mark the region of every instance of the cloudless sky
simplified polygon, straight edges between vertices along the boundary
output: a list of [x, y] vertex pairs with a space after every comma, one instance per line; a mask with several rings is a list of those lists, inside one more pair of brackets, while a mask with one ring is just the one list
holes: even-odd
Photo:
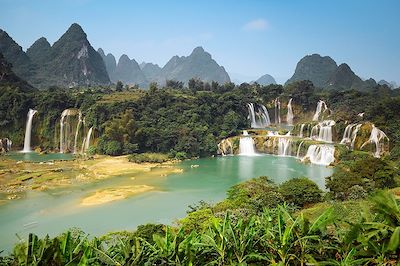
[[307, 54], [317, 53], [330, 56], [339, 64], [345, 62], [362, 78], [383, 79], [400, 83], [400, 0], [308, 0], [286, 1], [238, 0], [170, 1], [154, 0], [140, 1], [72, 0], [0, 0], [0, 28], [8, 32], [11, 37], [26, 50], [35, 40], [43, 36], [52, 44], [75, 22], [81, 25], [95, 49], [101, 47], [107, 53], [112, 53], [118, 59], [121, 54], [125, 54], [139, 62], [143, 61], [157, 63], [162, 67], [173, 55], [188, 55], [197, 46], [203, 46], [219, 64], [224, 66], [233, 78], [251, 79], [267, 73], [275, 77], [279, 82], [283, 82], [293, 74], [297, 62]]

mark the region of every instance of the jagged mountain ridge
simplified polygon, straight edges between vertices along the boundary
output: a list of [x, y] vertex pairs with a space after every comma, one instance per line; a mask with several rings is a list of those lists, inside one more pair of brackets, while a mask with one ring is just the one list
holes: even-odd
[[[156, 82], [162, 85], [166, 84], [166, 80], [174, 80], [186, 83], [192, 78], [197, 78], [203, 81], [209, 82], [214, 81], [221, 83], [230, 82], [230, 77], [223, 67], [219, 65], [216, 61], [212, 59], [212, 56], [201, 47], [196, 47], [189, 56], [173, 56], [162, 69], [157, 64], [147, 63], [143, 63], [139, 66], [134, 59], [130, 60], [128, 56], [122, 55], [118, 63], [115, 72], [110, 68], [107, 69], [110, 77], [113, 82], [117, 82], [119, 80], [127, 84], [144, 84], [148, 85], [151, 82]], [[110, 53], [106, 56], [103, 50], [99, 49], [99, 53], [107, 66], [108, 60], [107, 56], [114, 57]], [[133, 61], [130, 64], [127, 60]]]
[[87, 39], [87, 35], [79, 25], [75, 23], [51, 46], [45, 38], [38, 39], [25, 53], [19, 45], [4, 31], [0, 29], [0, 50], [4, 55], [5, 59], [13, 65], [13, 71], [19, 76], [38, 88], [56, 85], [56, 86], [67, 87], [81, 85], [108, 85], [110, 81], [103, 61], [101, 57], [93, 48]]

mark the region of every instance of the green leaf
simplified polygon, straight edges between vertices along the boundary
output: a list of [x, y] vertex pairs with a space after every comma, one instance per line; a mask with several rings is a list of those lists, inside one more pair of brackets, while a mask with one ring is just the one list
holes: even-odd
[[400, 226], [398, 226], [394, 231], [389, 241], [387, 249], [390, 251], [395, 251], [399, 248], [400, 242]]

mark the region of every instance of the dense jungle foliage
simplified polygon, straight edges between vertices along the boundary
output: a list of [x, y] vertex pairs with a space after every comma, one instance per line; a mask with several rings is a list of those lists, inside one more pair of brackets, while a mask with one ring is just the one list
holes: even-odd
[[[1, 87], [0, 104], [0, 136], [11, 138], [16, 146], [22, 146], [27, 111], [31, 108], [38, 110], [33, 125], [32, 142], [34, 147], [39, 147], [43, 150], [57, 150], [59, 143], [57, 136], [61, 112], [68, 108], [79, 108], [85, 117], [87, 126], [94, 126], [98, 139], [96, 152], [105, 154], [114, 155], [148, 152], [177, 153], [184, 157], [208, 156], [216, 153], [217, 144], [221, 139], [238, 133], [240, 129], [249, 127], [247, 103], [256, 102], [265, 104], [273, 117], [274, 99], [279, 96], [283, 104], [292, 97], [296, 121], [304, 121], [310, 118], [319, 99], [324, 99], [333, 111], [334, 119], [339, 123], [347, 121], [370, 120], [387, 133], [396, 157], [400, 155], [398, 146], [400, 133], [399, 121], [400, 117], [400, 98], [398, 90], [392, 90], [385, 86], [377, 86], [373, 91], [361, 92], [352, 90], [342, 91], [325, 91], [316, 89], [310, 81], [295, 82], [284, 87], [280, 85], [261, 86], [257, 84], [246, 84], [236, 85], [232, 83], [221, 85], [214, 82], [210, 84], [193, 79], [187, 88], [173, 82], [166, 83], [171, 87], [158, 88], [156, 84], [151, 84], [147, 92], [136, 87], [128, 88], [100, 87], [67, 89], [53, 88], [45, 90], [27, 92], [14, 87]], [[284, 115], [286, 111], [284, 104], [280, 113]], [[359, 113], [364, 113], [364, 117], [360, 119]]]

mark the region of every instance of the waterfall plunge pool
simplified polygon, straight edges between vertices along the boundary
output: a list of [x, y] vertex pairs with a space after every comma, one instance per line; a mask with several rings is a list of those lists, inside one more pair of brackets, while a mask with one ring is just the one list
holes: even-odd
[[[292, 157], [282, 157], [269, 155], [259, 156], [230, 156], [192, 160], [179, 163], [177, 167], [182, 168], [184, 172], [165, 176], [142, 176], [133, 178], [128, 175], [114, 177], [87, 184], [44, 191], [29, 191], [20, 199], [11, 201], [0, 206], [0, 249], [10, 252], [18, 239], [16, 235], [26, 240], [30, 232], [43, 236], [47, 234], [54, 237], [70, 228], [76, 227], [80, 228], [92, 236], [104, 234], [111, 231], [134, 230], [139, 224], [154, 223], [172, 224], [176, 219], [184, 217], [189, 205], [195, 204], [202, 200], [212, 203], [216, 203], [226, 197], [226, 191], [233, 185], [255, 177], [265, 175], [278, 184], [295, 177], [305, 176], [317, 183], [320, 188], [324, 189], [325, 183], [325, 178], [333, 173], [334, 169], [323, 166], [302, 163]], [[85, 206], [81, 205], [82, 199], [100, 190], [124, 186], [143, 185], [154, 186], [153, 190], [123, 199], [99, 205]]]
[[41, 162], [45, 162], [57, 160], [70, 160], [74, 159], [74, 155], [70, 153], [52, 153], [40, 154], [36, 152], [20, 152], [14, 151], [3, 155], [6, 157], [5, 158], [17, 161]]

